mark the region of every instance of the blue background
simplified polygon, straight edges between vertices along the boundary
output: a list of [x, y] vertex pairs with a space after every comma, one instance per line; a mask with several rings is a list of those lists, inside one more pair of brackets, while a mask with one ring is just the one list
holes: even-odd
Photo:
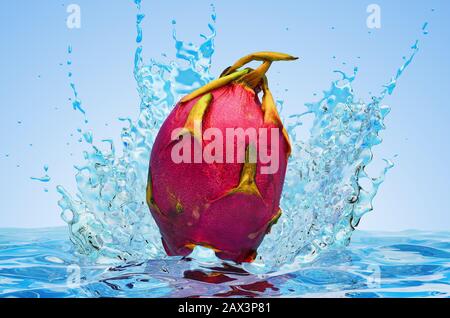
[[[386, 121], [387, 129], [383, 134], [384, 142], [375, 151], [377, 161], [370, 170], [378, 172], [380, 158], [391, 158], [398, 154], [395, 168], [390, 171], [375, 200], [375, 210], [362, 219], [360, 228], [383, 230], [419, 229], [446, 230], [450, 229], [450, 219], [448, 203], [450, 170], [447, 166], [449, 160], [450, 110], [448, 104], [450, 77], [449, 57], [450, 53], [450, 3], [446, 1], [361, 1], [261, 1], [216, 0], [215, 4], [217, 15], [216, 53], [213, 60], [213, 74], [217, 74], [236, 59], [252, 51], [272, 50], [290, 53], [302, 57], [297, 63], [278, 63], [272, 67], [270, 75], [272, 89], [277, 98], [284, 99], [287, 113], [305, 111], [304, 103], [317, 100], [313, 95], [327, 89], [336, 75], [331, 72], [337, 68], [350, 72], [355, 65], [361, 68], [355, 86], [358, 97], [367, 99], [369, 92], [378, 92], [403, 62], [415, 40], [421, 38], [420, 51], [413, 63], [400, 80], [397, 90], [384, 101], [393, 108]], [[79, 136], [76, 129], [85, 125], [82, 113], [73, 110], [69, 99], [72, 95], [67, 74], [71, 69], [95, 139], [114, 138], [117, 142], [123, 123], [117, 117], [137, 118], [139, 101], [132, 72], [136, 36], [135, 21], [136, 9], [132, 1], [72, 0], [81, 7], [81, 29], [67, 29], [66, 23], [68, 3], [51, 0], [29, 1], [1, 1], [0, 6], [0, 146], [0, 227], [44, 227], [62, 225], [55, 187], [60, 184], [74, 192], [74, 165], [82, 163], [82, 151], [88, 146], [78, 142]], [[147, 16], [144, 22], [144, 56], [159, 58], [163, 52], [173, 57], [172, 19], [176, 20], [178, 38], [194, 42], [200, 41], [199, 33], [207, 33], [211, 14], [210, 1], [143, 1], [143, 11]], [[366, 27], [367, 6], [372, 3], [380, 4], [382, 28], [372, 31]], [[32, 181], [30, 177], [44, 175], [43, 165], [48, 163], [51, 180], [48, 184]], [[66, 65], [68, 44], [74, 47], [71, 68]], [[429, 21], [429, 35], [422, 35], [422, 25]]]

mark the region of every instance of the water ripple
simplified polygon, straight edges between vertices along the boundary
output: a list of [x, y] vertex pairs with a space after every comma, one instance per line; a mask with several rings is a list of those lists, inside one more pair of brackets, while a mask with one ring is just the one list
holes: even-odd
[[450, 243], [450, 233], [430, 233], [415, 231], [413, 236], [407, 232], [397, 233], [377, 233], [357, 232], [348, 248], [330, 250], [308, 265], [295, 264], [287, 271], [272, 273], [268, 275], [252, 275], [242, 267], [229, 264], [208, 263], [207, 258], [153, 260], [120, 264], [116, 266], [88, 264], [85, 259], [76, 257], [65, 228], [39, 230], [0, 230], [0, 297], [25, 297], [29, 298], [46, 297], [274, 297], [282, 296], [299, 297], [450, 297]]

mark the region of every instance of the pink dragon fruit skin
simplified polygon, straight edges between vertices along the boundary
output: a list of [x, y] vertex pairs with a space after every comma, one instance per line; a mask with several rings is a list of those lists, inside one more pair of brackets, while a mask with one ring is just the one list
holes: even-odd
[[[186, 256], [198, 245], [212, 248], [218, 257], [237, 262], [251, 262], [256, 256], [256, 251], [264, 237], [282, 214], [279, 206], [290, 149], [289, 139], [278, 115], [275, 104], [269, 90], [265, 74], [273, 61], [296, 59], [289, 55], [272, 52], [260, 52], [246, 56], [224, 72], [220, 78], [206, 85], [182, 99], [175, 107], [162, 126], [154, 143], [151, 156], [147, 190], [147, 203], [161, 233], [163, 245], [168, 255], [172, 256], [177, 255]], [[202, 133], [209, 128], [219, 129], [225, 137], [227, 128], [269, 128], [268, 150], [279, 152], [279, 168], [275, 174], [261, 174], [261, 169], [264, 165], [258, 156], [256, 163], [245, 162], [223, 163], [208, 163], [204, 161], [200, 163], [175, 163], [172, 157], [173, 146], [189, 137], [195, 142], [200, 142], [204, 149], [211, 141], [195, 135], [191, 127], [193, 118], [200, 121]], [[238, 70], [252, 59], [264, 62], [255, 70], [250, 69]], [[278, 128], [278, 147], [272, 147], [270, 136], [270, 128]], [[173, 132], [184, 128], [184, 134], [177, 140], [172, 139]], [[262, 103], [258, 96], [258, 91], [263, 91]], [[235, 155], [238, 147], [237, 140], [234, 140]], [[246, 145], [247, 157], [250, 145]]]

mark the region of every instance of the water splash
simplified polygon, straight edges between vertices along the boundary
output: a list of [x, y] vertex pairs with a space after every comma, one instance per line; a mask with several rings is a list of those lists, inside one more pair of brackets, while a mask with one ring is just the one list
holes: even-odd
[[45, 183], [47, 183], [51, 181], [51, 177], [48, 174], [49, 167], [46, 163], [43, 168], [44, 172], [45, 175], [41, 177], [30, 177], [31, 180], [37, 181]]
[[[357, 71], [350, 75], [337, 71], [341, 78], [333, 82], [330, 88], [318, 102], [308, 104], [306, 113], [291, 116], [285, 121], [293, 143], [293, 154], [289, 164], [282, 202], [283, 216], [258, 250], [259, 256], [254, 264], [244, 266], [251, 272], [264, 272], [277, 269], [284, 264], [305, 263], [313, 260], [326, 248], [348, 244], [352, 233], [363, 215], [372, 210], [372, 202], [387, 172], [394, 164], [389, 160], [385, 160], [385, 167], [378, 177], [371, 177], [366, 172], [366, 167], [372, 162], [372, 148], [382, 142], [379, 133], [385, 128], [384, 121], [390, 109], [381, 103], [386, 96], [393, 93], [399, 79], [418, 51], [418, 43], [415, 43], [410, 56], [398, 70], [394, 77], [370, 103], [364, 103], [357, 98], [352, 87]], [[146, 206], [145, 198], [148, 164], [151, 148], [161, 125], [176, 102], [182, 96], [214, 79], [210, 72], [214, 48], [216, 14], [213, 6], [208, 35], [201, 35], [202, 41], [197, 45], [179, 40], [174, 28], [173, 33], [176, 52], [176, 61], [163, 62], [152, 59], [147, 63], [142, 57], [142, 23], [145, 17], [141, 11], [141, 0], [134, 0], [138, 11], [136, 16], [137, 42], [134, 63], [134, 74], [140, 99], [140, 110], [137, 120], [121, 118], [126, 124], [121, 133], [123, 153], [119, 155], [112, 140], [103, 140], [101, 144], [96, 144], [90, 132], [87, 141], [91, 148], [84, 152], [85, 164], [77, 168], [76, 180], [78, 191], [75, 198], [59, 185], [57, 189], [62, 197], [59, 203], [62, 210], [62, 217], [69, 225], [70, 237], [78, 252], [99, 263], [147, 259], [159, 259], [167, 257], [161, 245], [159, 232]], [[296, 133], [296, 128], [301, 125], [304, 116], [314, 116], [309, 140], [303, 143]], [[204, 255], [204, 251], [196, 249], [194, 255]]]
[[175, 102], [183, 95], [209, 82], [212, 78], [209, 71], [214, 50], [215, 26], [215, 18], [214, 7], [209, 26], [211, 34], [202, 36], [204, 42], [199, 46], [178, 40], [174, 30], [173, 37], [176, 41], [177, 57], [183, 61], [166, 63], [152, 60], [147, 64], [142, 61], [142, 31], [141, 24], [144, 18], [140, 10], [140, 1], [136, 1], [138, 12], [136, 19], [138, 37], [136, 41], [138, 45], [135, 55], [134, 74], [141, 101], [139, 117], [135, 122], [129, 118], [120, 118], [128, 125], [122, 129], [121, 138], [123, 151], [121, 155], [117, 154], [112, 140], [103, 140], [101, 145], [94, 144], [92, 133], [89, 139], [91, 149], [84, 152], [85, 164], [77, 167], [76, 179], [78, 192], [75, 198], [60, 185], [56, 188], [62, 197], [58, 204], [62, 210], [61, 218], [69, 224], [70, 238], [79, 252], [98, 262], [107, 262], [166, 257], [160, 241], [159, 232], [149, 212], [145, 202], [145, 191], [147, 180], [148, 163], [151, 149], [160, 126], [169, 113]]
[[[411, 48], [412, 52], [390, 81], [383, 88], [378, 96], [373, 96], [371, 103], [365, 103], [357, 98], [352, 86], [357, 74], [357, 67], [350, 76], [340, 71], [334, 71], [342, 77], [335, 81], [318, 102], [306, 104], [307, 111], [302, 114], [289, 116], [288, 131], [294, 142], [293, 155], [289, 163], [281, 204], [284, 214], [279, 223], [265, 239], [259, 249], [259, 256], [256, 263], [246, 267], [251, 271], [264, 263], [264, 270], [285, 267], [289, 268], [292, 262], [303, 263], [312, 261], [323, 251], [332, 246], [343, 246], [349, 244], [351, 236], [364, 214], [373, 210], [372, 202], [387, 173], [395, 164], [390, 160], [384, 159], [385, 165], [378, 177], [372, 177], [365, 171], [373, 158], [372, 148], [382, 143], [379, 133], [385, 129], [384, 120], [391, 109], [382, 103], [385, 97], [392, 94], [396, 87], [398, 80], [413, 60], [419, 49], [417, 40]], [[303, 138], [297, 137], [295, 129], [302, 124], [302, 118], [307, 115], [312, 115], [314, 119], [307, 142], [302, 142]]]
[[[77, 89], [75, 84], [72, 79], [73, 75], [73, 74], [70, 70], [68, 73], [68, 77], [70, 80], [70, 86], [73, 94], [73, 98], [68, 99], [71, 101], [73, 109], [80, 112], [85, 116], [86, 116], [86, 112], [82, 106], [82, 103], [80, 98], [79, 98]], [[67, 61], [67, 65], [70, 67], [72, 66], [72, 61], [70, 57], [73, 52], [73, 48], [70, 44], [67, 49], [67, 52], [69, 57]]]
[[428, 27], [428, 22], [425, 22], [422, 27], [422, 31], [424, 35], [428, 35], [429, 34]]

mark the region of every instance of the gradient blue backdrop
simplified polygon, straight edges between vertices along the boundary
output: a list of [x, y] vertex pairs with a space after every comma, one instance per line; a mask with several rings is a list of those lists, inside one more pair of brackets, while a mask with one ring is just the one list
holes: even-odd
[[[355, 87], [358, 95], [366, 99], [370, 91], [377, 92], [394, 74], [416, 39], [421, 38], [420, 53], [402, 78], [394, 95], [385, 100], [393, 109], [387, 120], [387, 131], [383, 132], [384, 143], [376, 149], [376, 158], [391, 158], [397, 154], [396, 167], [390, 172], [375, 201], [375, 210], [363, 219], [360, 229], [395, 230], [411, 228], [437, 230], [449, 230], [450, 220], [448, 203], [450, 170], [447, 165], [449, 161], [450, 109], [448, 103], [450, 88], [450, 18], [450, 3], [446, 1], [383, 1], [379, 0], [329, 1], [261, 1], [215, 0], [218, 34], [216, 40], [213, 73], [217, 74], [236, 59], [252, 51], [269, 50], [288, 52], [302, 57], [297, 63], [279, 63], [272, 68], [270, 75], [276, 97], [286, 100], [287, 112], [301, 112], [305, 102], [315, 101], [313, 94], [328, 88], [336, 69], [351, 71], [356, 64], [361, 69]], [[135, 118], [138, 113], [139, 103], [132, 72], [135, 43], [135, 8], [133, 1], [81, 0], [70, 1], [81, 6], [82, 29], [67, 29], [65, 20], [67, 3], [53, 0], [1, 1], [0, 6], [0, 146], [0, 227], [43, 227], [61, 225], [55, 188], [59, 183], [74, 191], [74, 165], [82, 162], [82, 152], [86, 145], [78, 142], [77, 128], [83, 126], [83, 116], [72, 109], [68, 98], [72, 96], [67, 75], [67, 46], [71, 43], [75, 51], [72, 55], [74, 78], [96, 139], [113, 138], [117, 141], [122, 125], [116, 118], [123, 116]], [[163, 52], [173, 56], [172, 19], [176, 19], [178, 37], [198, 42], [200, 33], [208, 32], [207, 24], [210, 20], [210, 1], [143, 1], [143, 10], [147, 16], [144, 23], [144, 50], [146, 58], [159, 57]], [[382, 29], [369, 30], [366, 25], [366, 8], [372, 2], [381, 6]], [[52, 181], [46, 184], [30, 180], [31, 176], [43, 175], [43, 164], [48, 164]], [[429, 35], [423, 36], [421, 29], [424, 22], [429, 22]], [[381, 166], [376, 162], [373, 171]]]

